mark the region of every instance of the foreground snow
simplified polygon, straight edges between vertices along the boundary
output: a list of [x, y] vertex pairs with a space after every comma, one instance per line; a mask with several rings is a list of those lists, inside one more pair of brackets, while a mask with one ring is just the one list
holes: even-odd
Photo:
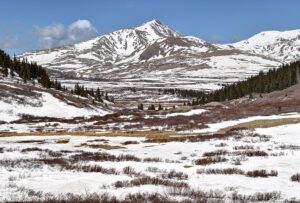
[[[141, 176], [156, 177], [160, 178], [172, 170], [186, 174], [186, 178], [179, 179], [175, 177], [166, 177], [162, 179], [167, 180], [187, 183], [191, 189], [200, 189], [206, 191], [219, 189], [228, 199], [234, 192], [251, 196], [257, 192], [263, 193], [276, 191], [281, 193], [280, 201], [294, 197], [300, 199], [300, 182], [291, 182], [290, 178], [294, 173], [299, 173], [300, 157], [300, 139], [298, 132], [300, 132], [300, 124], [294, 124], [264, 129], [257, 129], [253, 132], [249, 130], [242, 131], [230, 137], [196, 142], [145, 143], [145, 138], [129, 137], [106, 137], [100, 135], [96, 137], [76, 136], [62, 136], [40, 137], [36, 136], [6, 137], [0, 138], [0, 145], [3, 149], [0, 155], [0, 201], [21, 199], [30, 190], [56, 194], [71, 192], [77, 194], [89, 192], [108, 193], [121, 198], [129, 193], [146, 192], [170, 193], [170, 187], [159, 185], [148, 184], [136, 186], [125, 186], [119, 188], [114, 184], [118, 181], [130, 181]], [[80, 155], [83, 151], [108, 153], [115, 156], [124, 155], [133, 155], [140, 160], [125, 160], [121, 161], [115, 160], [82, 160], [75, 166], [92, 165], [100, 166], [106, 169], [112, 168], [117, 172], [112, 174], [105, 174], [105, 172], [84, 172], [74, 168], [70, 170], [62, 168], [59, 164], [48, 164], [40, 165], [34, 160], [55, 159], [67, 159], [71, 160], [73, 155]], [[246, 172], [248, 171], [264, 169], [268, 171], [276, 170], [279, 175], [268, 177], [250, 177], [244, 174], [213, 174], [199, 173], [199, 170], [216, 169], [224, 169], [226, 168], [236, 168]], [[204, 152], [213, 152], [217, 150], [228, 151], [223, 156], [227, 161], [205, 165], [197, 165], [195, 160], [207, 157]], [[267, 154], [262, 156], [237, 155], [248, 150], [263, 152]], [[137, 174], [126, 174], [123, 169], [128, 166], [132, 167]], [[9, 166], [8, 161], [15, 161], [16, 163], [13, 167]], [[124, 145], [124, 141], [135, 141], [131, 144]], [[104, 147], [112, 146], [116, 149], [108, 150]], [[20, 164], [16, 164], [21, 160], [28, 160]], [[250, 149], [241, 149], [246, 146]], [[52, 152], [62, 153], [57, 155]]]

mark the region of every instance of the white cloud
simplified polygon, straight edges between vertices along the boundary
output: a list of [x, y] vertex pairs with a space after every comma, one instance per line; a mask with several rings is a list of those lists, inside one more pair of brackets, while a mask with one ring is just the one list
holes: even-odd
[[20, 45], [20, 41], [18, 37], [16, 36], [14, 36], [8, 35], [0, 39], [0, 47], [4, 49], [11, 48], [15, 48], [19, 46]]
[[85, 40], [86, 40], [92, 37], [96, 36], [97, 32], [96, 28], [92, 25], [90, 21], [86, 20], [78, 20], [65, 27], [64, 25], [60, 24], [55, 24], [43, 27], [35, 26], [34, 28], [34, 32], [36, 35], [38, 39], [38, 47], [41, 48], [51, 48], [59, 46], [71, 44]]

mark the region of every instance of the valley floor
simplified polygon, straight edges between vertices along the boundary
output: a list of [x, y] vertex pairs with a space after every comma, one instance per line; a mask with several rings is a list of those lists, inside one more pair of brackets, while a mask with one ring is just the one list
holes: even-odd
[[[206, 105], [190, 106], [183, 105], [188, 100], [172, 95], [163, 95], [156, 91], [143, 90], [131, 91], [123, 91], [122, 97], [115, 97], [115, 104], [107, 102], [101, 103], [51, 89], [43, 89], [37, 85], [2, 80], [0, 88], [0, 202], [9, 201], [79, 202], [85, 200], [97, 202], [230, 202], [293, 202], [300, 201], [300, 138], [300, 103], [299, 84], [283, 90], [265, 94], [253, 94], [251, 98], [246, 97], [224, 102], [212, 102]], [[147, 110], [148, 105], [163, 106], [161, 110]], [[137, 110], [137, 104], [144, 103], [144, 110]]]
[[[61, 201], [65, 199], [83, 198], [105, 198], [116, 198], [121, 201], [129, 201], [133, 200], [137, 202], [149, 200], [162, 201], [192, 201], [201, 200], [211, 202], [260, 202], [258, 201], [281, 202], [285, 200], [300, 200], [300, 139], [300, 124], [289, 124], [265, 128], [230, 130], [223, 134], [216, 134], [196, 135], [182, 139], [171, 138], [160, 142], [146, 137], [102, 136], [73, 136], [69, 135], [61, 136], [9, 136], [0, 138], [0, 201], [42, 201]], [[298, 118], [299, 114], [295, 113], [284, 117]], [[225, 122], [218, 124], [220, 128], [229, 124]], [[231, 126], [240, 123], [232, 121]]]

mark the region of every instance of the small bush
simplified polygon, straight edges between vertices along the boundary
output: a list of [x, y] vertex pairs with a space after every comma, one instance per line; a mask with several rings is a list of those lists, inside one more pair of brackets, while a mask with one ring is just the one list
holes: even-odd
[[169, 171], [168, 173], [164, 174], [161, 176], [162, 178], [175, 179], [182, 180], [186, 180], [188, 179], [188, 175], [185, 173], [181, 172], [177, 172], [174, 170]]
[[43, 151], [43, 149], [37, 147], [33, 147], [31, 148], [26, 148], [21, 150], [21, 152], [25, 152], [38, 151]]
[[15, 143], [19, 143], [23, 144], [24, 142], [24, 144], [31, 143], [43, 144], [47, 141], [43, 140], [21, 140], [23, 141], [19, 141]]
[[143, 161], [146, 162], [161, 162], [162, 161], [161, 158], [156, 157], [152, 158], [148, 157], [150, 158], [144, 158]]
[[43, 163], [51, 166], [58, 165], [63, 167], [64, 166], [68, 165], [69, 163], [66, 159], [56, 158], [52, 159], [40, 159], [39, 161], [43, 162]]
[[160, 169], [156, 167], [147, 167], [146, 170], [147, 172], [158, 173], [166, 173], [168, 172], [164, 169]]
[[228, 146], [225, 142], [221, 142], [221, 143], [215, 145], [215, 147], [223, 147]]
[[250, 145], [242, 145], [240, 146], [234, 146], [233, 149], [236, 150], [254, 150], [254, 146]]
[[300, 182], [300, 173], [297, 173], [291, 176], [291, 181], [296, 182]]
[[291, 150], [300, 150], [300, 146], [298, 145], [280, 145], [279, 148], [283, 150], [288, 150], [286, 149]]
[[68, 139], [58, 139], [60, 140], [56, 140], [55, 143], [58, 144], [65, 144], [69, 143], [70, 140]]
[[258, 192], [252, 195], [243, 195], [239, 194], [236, 192], [235, 191], [232, 195], [231, 199], [235, 202], [247, 203], [250, 202], [267, 202], [271, 201], [274, 202], [278, 202], [275, 200], [279, 200], [281, 197], [281, 193], [279, 192], [270, 192], [262, 193]]
[[115, 170], [117, 169], [111, 168], [103, 168], [102, 166], [94, 165], [66, 165], [62, 167], [62, 169], [67, 170], [73, 170], [85, 172], [93, 172], [105, 174], [112, 174], [116, 175], [120, 174]]
[[224, 150], [217, 150], [215, 151], [207, 152], [203, 153], [203, 156], [209, 157], [213, 156], [217, 156], [224, 155], [228, 154], [228, 151]]
[[91, 140], [86, 141], [88, 142], [107, 142], [110, 140], [104, 139], [95, 139]]
[[122, 154], [118, 156], [112, 155], [107, 153], [93, 152], [81, 152], [83, 153], [76, 154], [71, 156], [70, 159], [72, 162], [85, 161], [123, 161], [134, 161], [139, 162], [142, 161], [138, 158], [132, 155], [124, 155]]
[[216, 169], [212, 169], [208, 168], [210, 169], [198, 169], [197, 172], [199, 174], [222, 174], [226, 175], [237, 174], [243, 175], [245, 172], [243, 170], [236, 168], [230, 168]]
[[195, 160], [194, 164], [195, 163], [197, 165], [207, 165], [216, 163], [223, 162], [227, 161], [227, 159], [223, 157], [219, 156], [214, 156], [216, 157], [211, 157], [203, 158]]
[[117, 188], [126, 187], [138, 186], [143, 185], [159, 185], [171, 187], [188, 187], [188, 184], [184, 182], [180, 182], [168, 180], [161, 179], [156, 177], [144, 176], [142, 177], [136, 178], [130, 181], [118, 181], [113, 185]]
[[136, 172], [135, 169], [129, 166], [127, 166], [123, 168], [123, 173], [130, 176], [141, 176], [141, 173]]
[[264, 156], [268, 156], [268, 153], [264, 151], [258, 150], [247, 150], [245, 151], [237, 151], [232, 153], [235, 155], [244, 155], [249, 157]]
[[139, 142], [135, 141], [126, 141], [120, 144], [126, 145], [135, 144], [139, 144]]
[[254, 171], [249, 171], [245, 174], [249, 177], [262, 177], [277, 176], [278, 174], [278, 172], [274, 170], [272, 170], [269, 172], [265, 170], [252, 170]]

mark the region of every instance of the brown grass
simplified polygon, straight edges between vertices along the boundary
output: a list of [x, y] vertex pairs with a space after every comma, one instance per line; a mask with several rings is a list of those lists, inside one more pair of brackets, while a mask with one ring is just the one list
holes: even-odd
[[224, 133], [234, 128], [245, 128], [249, 129], [258, 128], [267, 128], [274, 127], [282, 125], [291, 124], [295, 124], [300, 123], [300, 118], [283, 118], [279, 119], [266, 119], [258, 120], [242, 123], [232, 126], [224, 128], [219, 130], [218, 133]]
[[76, 147], [88, 147], [96, 149], [103, 149], [107, 150], [118, 149], [124, 148], [125, 147], [115, 145], [103, 144], [90, 144], [84, 143]]
[[65, 144], [69, 143], [70, 140], [68, 139], [58, 139], [60, 140], [56, 140], [55, 143], [58, 144]]
[[64, 136], [68, 135], [75, 136], [93, 136], [98, 137], [96, 136], [107, 137], [116, 137], [120, 136], [125, 137], [144, 137], [150, 139], [167, 139], [167, 138], [180, 135], [181, 136], [185, 136], [175, 132], [169, 131], [168, 131], [146, 130], [148, 131], [118, 131], [104, 132], [106, 133], [100, 132], [88, 132], [84, 131], [80, 132], [79, 131], [73, 132], [35, 132], [25, 133], [5, 132], [0, 132], [0, 137], [19, 136]]
[[43, 144], [47, 141], [43, 140], [20, 140], [22, 141], [18, 141], [15, 143], [27, 144], [28, 143], [32, 143]]

